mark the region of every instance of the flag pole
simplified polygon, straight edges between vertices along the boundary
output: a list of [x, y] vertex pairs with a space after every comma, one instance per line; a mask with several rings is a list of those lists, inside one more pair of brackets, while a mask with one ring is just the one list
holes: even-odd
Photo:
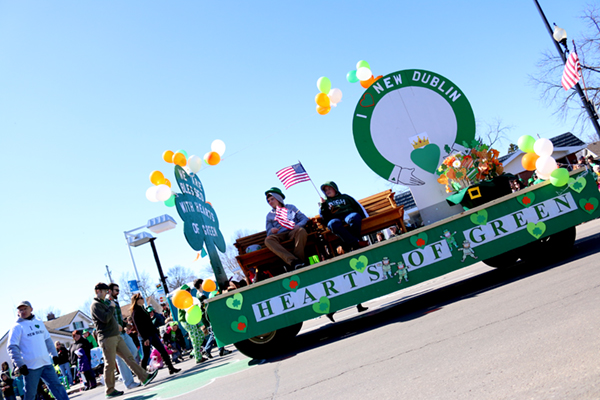
[[[310, 181], [317, 192], [322, 201], [323, 200], [323, 196], [322, 198], [321, 194], [312, 180], [308, 174], [307, 172], [307, 176], [308, 176]], [[298, 160], [298, 162], [302, 167], [305, 171], [307, 171], [306, 170], [302, 164], [300, 160]]]

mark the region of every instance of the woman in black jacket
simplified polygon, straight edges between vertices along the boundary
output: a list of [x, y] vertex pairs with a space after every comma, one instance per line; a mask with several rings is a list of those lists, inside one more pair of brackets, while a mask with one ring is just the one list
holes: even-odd
[[150, 355], [150, 345], [156, 348], [160, 354], [168, 368], [170, 375], [182, 371], [173, 366], [171, 359], [164, 346], [160, 340], [158, 331], [152, 322], [152, 320], [144, 307], [144, 300], [141, 295], [142, 294], [137, 293], [132, 296], [131, 303], [131, 315], [138, 333], [142, 338], [143, 351], [144, 355], [141, 366], [145, 369], [148, 363]]

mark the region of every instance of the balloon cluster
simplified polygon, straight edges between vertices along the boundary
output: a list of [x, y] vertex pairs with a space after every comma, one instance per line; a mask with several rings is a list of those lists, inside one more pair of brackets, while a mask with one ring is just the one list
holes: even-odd
[[525, 153], [522, 159], [522, 166], [529, 171], [536, 171], [536, 175], [541, 179], [545, 180], [549, 179], [554, 186], [560, 187], [568, 184], [569, 174], [567, 169], [558, 167], [556, 161], [552, 156], [554, 149], [552, 142], [548, 139], [544, 138], [536, 139], [529, 135], [523, 135], [518, 140], [518, 148]]
[[362, 60], [357, 63], [356, 70], [349, 71], [346, 77], [349, 83], [353, 83], [360, 82], [361, 86], [366, 89], [370, 87], [376, 81], [383, 77], [382, 75], [375, 77], [372, 73], [369, 63], [366, 61]]
[[186, 322], [191, 325], [196, 325], [201, 321], [202, 317], [202, 313], [199, 300], [197, 298], [193, 298], [191, 294], [188, 291], [179, 289], [175, 292], [172, 299], [173, 305], [177, 308], [186, 310]]
[[[194, 325], [198, 324], [202, 318], [202, 312], [200, 306], [200, 301], [192, 296], [187, 290], [179, 289], [174, 294], [172, 298], [172, 302], [175, 307], [179, 309], [186, 310], [186, 319], [187, 323]], [[210, 293], [209, 298], [217, 294], [216, 289], [216, 283], [210, 279], [205, 279], [202, 285], [202, 290]]]
[[342, 96], [342, 90], [335, 88], [331, 88], [332, 85], [330, 79], [326, 77], [320, 77], [317, 82], [317, 88], [319, 89], [319, 93], [315, 96], [315, 101], [317, 105], [316, 109], [318, 114], [325, 115], [329, 113], [332, 107], [336, 107], [339, 102], [341, 102]]
[[[179, 150], [175, 152], [168, 150], [163, 153], [162, 157], [165, 162], [181, 166], [186, 172], [195, 174], [200, 171], [202, 164], [202, 160], [207, 164], [213, 166], [219, 164], [226, 148], [225, 143], [221, 140], [217, 139], [212, 142], [211, 147], [211, 151], [206, 153], [202, 159], [196, 155], [189, 156], [185, 150]], [[146, 195], [147, 199], [153, 202], [163, 201], [169, 207], [175, 206], [175, 196], [171, 189], [171, 182], [159, 171], [153, 171], [150, 175], [150, 180], [153, 186], [146, 190]]]

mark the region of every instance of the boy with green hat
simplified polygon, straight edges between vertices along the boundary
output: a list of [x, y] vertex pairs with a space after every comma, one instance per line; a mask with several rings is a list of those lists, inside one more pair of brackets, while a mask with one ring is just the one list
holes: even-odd
[[[305, 258], [304, 250], [307, 238], [307, 233], [304, 227], [308, 223], [308, 218], [293, 205], [284, 203], [285, 196], [280, 189], [276, 187], [272, 187], [265, 192], [267, 202], [273, 209], [266, 215], [266, 227], [267, 237], [264, 244], [276, 255], [280, 258], [293, 270], [304, 266]], [[283, 247], [281, 243], [290, 239], [294, 239], [294, 245], [293, 254]]]

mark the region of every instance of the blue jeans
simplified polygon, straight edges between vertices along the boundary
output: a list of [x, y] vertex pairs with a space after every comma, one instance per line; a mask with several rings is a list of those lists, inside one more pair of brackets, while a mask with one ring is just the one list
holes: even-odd
[[[328, 222], [328, 229], [339, 237], [343, 241], [346, 246], [356, 246], [360, 237], [361, 226], [362, 222], [362, 216], [357, 213], [351, 213], [344, 217], [343, 220], [337, 218], [333, 219]], [[344, 221], [348, 225], [348, 229], [344, 225]]]
[[66, 378], [69, 384], [69, 385], [73, 385], [73, 377], [71, 371], [71, 367], [69, 363], [63, 363], [65, 364], [60, 364], [59, 367], [63, 376]]
[[39, 381], [42, 379], [56, 400], [70, 400], [65, 389], [61, 383], [52, 365], [47, 365], [40, 368], [29, 370], [28, 376], [24, 376], [24, 384], [25, 396], [24, 400], [33, 400], [36, 394]]

